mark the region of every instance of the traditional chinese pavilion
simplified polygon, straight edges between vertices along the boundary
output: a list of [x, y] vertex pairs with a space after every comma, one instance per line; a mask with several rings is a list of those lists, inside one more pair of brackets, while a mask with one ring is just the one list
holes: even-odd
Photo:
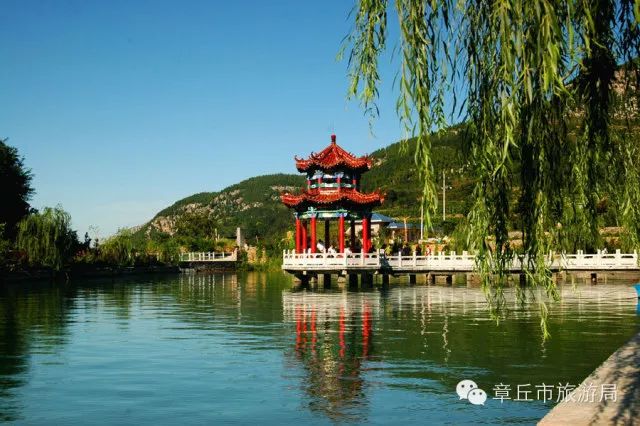
[[284, 193], [281, 196], [282, 203], [295, 210], [296, 226], [296, 252], [300, 253], [309, 251], [314, 254], [317, 250], [317, 221], [324, 221], [324, 240], [328, 247], [330, 240], [330, 221], [334, 220], [338, 221], [338, 252], [345, 253], [345, 220], [350, 222], [350, 246], [353, 253], [356, 249], [356, 236], [355, 221], [362, 219], [362, 250], [366, 253], [371, 249], [371, 225], [370, 221], [373, 208], [380, 205], [384, 199], [380, 192], [364, 193], [360, 192], [360, 176], [372, 167], [372, 159], [367, 156], [357, 157], [345, 150], [336, 143], [336, 135], [331, 135], [331, 144], [319, 153], [312, 153], [306, 160], [294, 157], [298, 171], [307, 175], [307, 185], [300, 194]]

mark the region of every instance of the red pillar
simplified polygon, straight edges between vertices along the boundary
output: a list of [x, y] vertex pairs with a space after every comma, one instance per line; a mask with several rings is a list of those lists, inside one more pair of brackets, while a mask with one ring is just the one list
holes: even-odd
[[300, 253], [301, 251], [301, 224], [300, 219], [296, 217], [296, 232], [295, 237], [296, 249], [296, 253]]
[[302, 230], [301, 234], [302, 244], [302, 251], [305, 252], [306, 252], [307, 248], [307, 225], [306, 220], [302, 225], [301, 230]]
[[311, 217], [311, 253], [316, 253], [316, 244], [317, 246], [316, 239], [316, 217], [315, 215]]
[[344, 236], [345, 238], [344, 219], [344, 215], [341, 214], [339, 217], [339, 251], [340, 253], [344, 253], [345, 245]]
[[368, 233], [369, 228], [368, 225], [369, 220], [367, 216], [362, 217], [362, 248], [365, 253], [369, 252], [368, 251], [369, 238]]

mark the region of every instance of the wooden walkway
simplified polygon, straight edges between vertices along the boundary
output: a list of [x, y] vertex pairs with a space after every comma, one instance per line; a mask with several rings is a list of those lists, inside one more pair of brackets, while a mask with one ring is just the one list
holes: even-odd
[[[475, 256], [466, 252], [461, 254], [451, 253], [447, 254], [443, 253], [426, 256], [419, 256], [415, 253], [406, 257], [401, 254], [387, 256], [379, 253], [332, 254], [328, 253], [296, 253], [292, 251], [284, 251], [282, 269], [293, 274], [306, 273], [332, 274], [339, 273], [343, 274], [364, 272], [393, 274], [402, 273], [434, 273], [438, 274], [475, 272]], [[595, 254], [585, 254], [581, 252], [574, 254], [549, 254], [546, 259], [552, 271], [629, 271], [640, 270], [637, 253], [622, 253], [618, 250], [614, 253], [599, 252]], [[510, 269], [514, 274], [523, 271], [522, 265], [526, 260], [516, 256], [512, 262]]]

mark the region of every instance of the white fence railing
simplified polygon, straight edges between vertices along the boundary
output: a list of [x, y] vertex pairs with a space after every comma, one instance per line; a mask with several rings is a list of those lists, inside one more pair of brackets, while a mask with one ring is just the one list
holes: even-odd
[[381, 267], [381, 255], [377, 253], [363, 254], [365, 253], [354, 253], [350, 254], [340, 253], [295, 253], [295, 251], [285, 251], [283, 255], [283, 268], [290, 267], [303, 266], [309, 269], [320, 268], [333, 268], [337, 269], [344, 268], [363, 268], [372, 269]]
[[475, 256], [465, 252], [458, 254], [451, 252], [447, 254], [443, 252], [427, 256], [421, 255], [417, 255], [415, 252], [408, 256], [404, 256], [400, 253], [394, 255], [386, 256], [387, 265], [392, 269], [409, 270], [430, 270], [463, 271], [470, 271], [474, 269], [475, 265]]
[[237, 250], [232, 252], [189, 252], [180, 254], [180, 262], [226, 262], [237, 261]]
[[596, 254], [584, 254], [583, 250], [575, 254], [565, 254], [560, 257], [560, 267], [567, 270], [578, 269], [592, 269], [596, 270], [619, 269], [640, 269], [638, 266], [638, 256], [636, 252], [632, 253], [622, 253], [619, 249], [614, 253], [607, 253], [599, 250]]
[[[425, 256], [414, 253], [410, 255], [385, 255], [381, 253], [352, 253], [348, 254], [340, 253], [297, 253], [291, 250], [284, 250], [283, 255], [283, 269], [311, 270], [370, 269], [388, 268], [392, 270], [413, 271], [465, 271], [469, 272], [474, 270], [476, 259], [474, 255], [467, 252], [461, 254], [451, 253], [447, 254], [443, 252]], [[547, 263], [552, 269], [571, 270], [639, 270], [637, 253], [622, 253], [618, 250], [614, 253], [608, 253], [601, 251], [595, 254], [585, 254], [581, 251], [575, 254], [555, 254], [551, 253], [545, 257]], [[527, 260], [516, 256], [512, 261], [511, 270], [522, 270], [522, 263]]]

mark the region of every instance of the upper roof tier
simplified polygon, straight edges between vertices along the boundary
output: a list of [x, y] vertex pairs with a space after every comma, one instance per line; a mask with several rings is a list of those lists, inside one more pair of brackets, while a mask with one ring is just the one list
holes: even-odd
[[318, 153], [312, 153], [308, 159], [303, 159], [294, 157], [298, 171], [303, 172], [316, 169], [320, 169], [324, 171], [330, 171], [339, 168], [345, 168], [351, 170], [362, 172], [370, 169], [372, 165], [372, 160], [367, 156], [357, 157], [345, 150], [336, 143], [336, 136], [331, 134], [331, 144]]

